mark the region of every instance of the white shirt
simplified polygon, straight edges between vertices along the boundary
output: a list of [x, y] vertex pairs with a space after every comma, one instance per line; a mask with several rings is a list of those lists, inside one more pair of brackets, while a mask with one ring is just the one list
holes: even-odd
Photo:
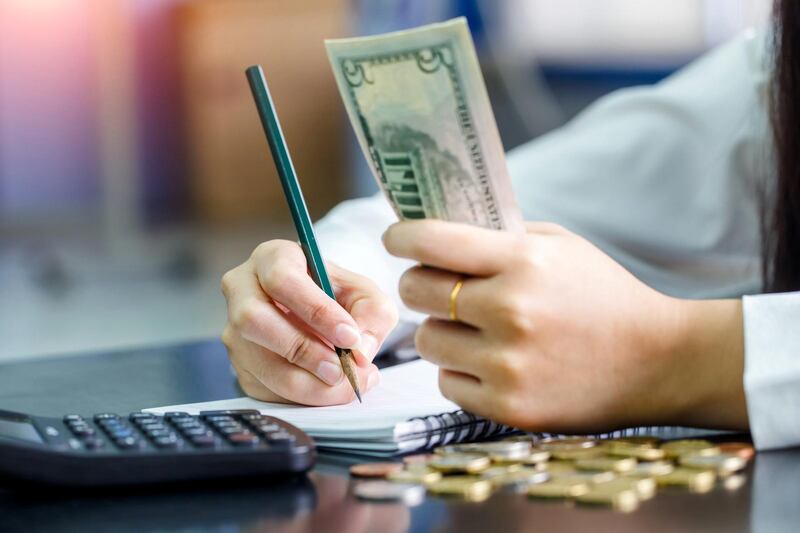
[[[592, 241], [646, 283], [665, 294], [687, 298], [744, 297], [745, 366], [744, 381], [751, 432], [757, 448], [764, 449], [800, 444], [800, 293], [746, 296], [761, 292], [760, 264], [759, 187], [775, 179], [766, 98], [771, 66], [766, 36], [751, 32], [706, 55], [668, 79], [652, 87], [625, 89], [603, 98], [565, 126], [507, 154], [516, 195], [526, 219], [555, 221]], [[349, 269], [369, 276], [394, 298], [401, 310], [401, 320], [418, 322], [421, 316], [403, 307], [396, 292], [399, 276], [412, 263], [390, 257], [381, 246], [380, 235], [396, 219], [386, 200], [380, 196], [344, 202], [329, 213], [317, 227], [326, 257]]]

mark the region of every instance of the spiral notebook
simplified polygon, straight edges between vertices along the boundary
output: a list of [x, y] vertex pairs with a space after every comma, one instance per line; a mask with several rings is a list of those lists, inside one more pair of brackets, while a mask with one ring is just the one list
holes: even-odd
[[382, 370], [380, 385], [365, 395], [363, 404], [353, 403], [347, 405], [323, 407], [310, 407], [262, 402], [247, 397], [218, 401], [153, 408], [145, 411], [161, 414], [170, 411], [183, 411], [195, 414], [201, 411], [235, 409], [255, 409], [264, 414], [284, 419], [307, 432], [321, 449], [344, 451], [379, 456], [389, 456], [433, 447], [446, 443], [480, 440], [512, 432], [512, 428], [494, 423], [467, 413], [441, 395], [438, 388], [438, 372], [436, 366], [424, 360], [418, 360]]
[[[323, 407], [310, 407], [262, 402], [246, 397], [217, 401], [152, 408], [145, 411], [161, 414], [171, 411], [182, 411], [196, 414], [201, 411], [239, 409], [255, 409], [264, 414], [281, 418], [304, 430], [313, 437], [320, 449], [384, 457], [432, 448], [443, 444], [482, 440], [515, 432], [514, 428], [497, 424], [463, 411], [455, 404], [442, 396], [438, 387], [438, 368], [423, 359], [384, 369], [380, 385], [365, 395], [363, 404], [353, 403], [347, 405]], [[656, 434], [665, 438], [685, 438], [720, 433], [711, 430], [671, 427], [653, 428], [633, 428], [596, 436], [600, 438], [634, 435], [641, 433]], [[557, 435], [537, 434], [542, 437]]]

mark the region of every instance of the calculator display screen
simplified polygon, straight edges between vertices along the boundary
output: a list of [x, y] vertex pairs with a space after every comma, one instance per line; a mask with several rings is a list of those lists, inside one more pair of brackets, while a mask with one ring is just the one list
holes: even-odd
[[30, 442], [43, 443], [43, 440], [33, 425], [28, 422], [10, 420], [0, 418], [0, 438], [3, 438]]

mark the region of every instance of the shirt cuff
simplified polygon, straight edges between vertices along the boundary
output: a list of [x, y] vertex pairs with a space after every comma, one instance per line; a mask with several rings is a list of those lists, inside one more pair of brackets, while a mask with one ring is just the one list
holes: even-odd
[[750, 428], [755, 447], [761, 450], [800, 445], [800, 292], [791, 293], [748, 296], [743, 297], [745, 352], [744, 382]]

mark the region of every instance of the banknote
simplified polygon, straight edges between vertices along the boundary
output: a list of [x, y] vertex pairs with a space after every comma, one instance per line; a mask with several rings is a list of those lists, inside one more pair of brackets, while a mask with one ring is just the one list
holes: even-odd
[[409, 30], [368, 37], [330, 40], [325, 42], [331, 65], [349, 117], [373, 174], [400, 219], [434, 218], [517, 232], [523, 231], [522, 217], [513, 192], [503, 149], [466, 21], [460, 18]]

